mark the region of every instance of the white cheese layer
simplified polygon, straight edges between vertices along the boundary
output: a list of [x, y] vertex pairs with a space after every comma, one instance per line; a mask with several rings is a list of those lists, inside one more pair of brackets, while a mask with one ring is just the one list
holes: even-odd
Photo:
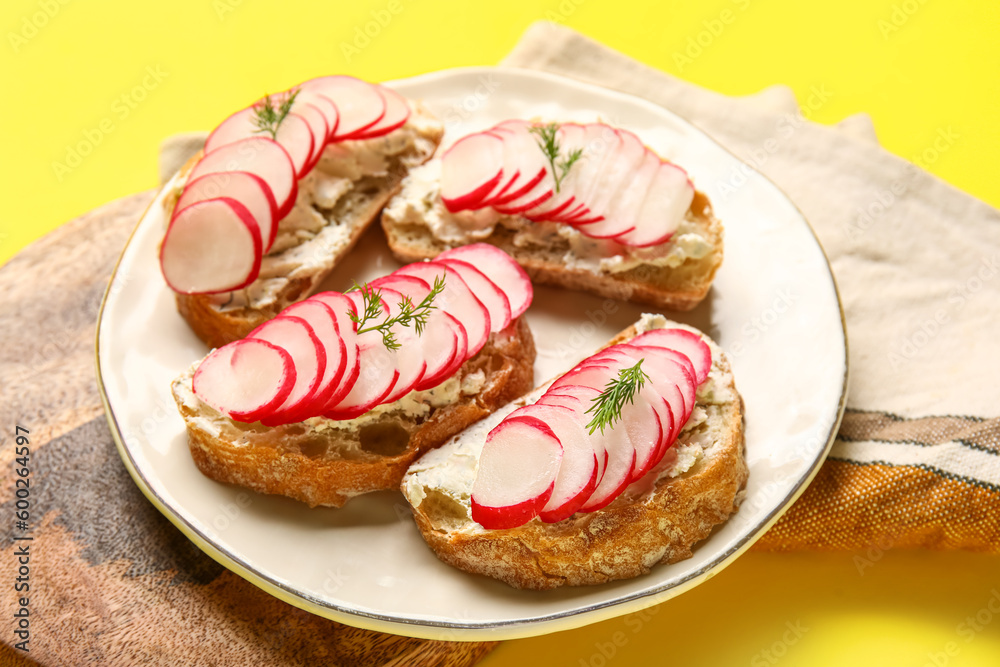
[[[418, 507], [431, 491], [445, 496], [464, 511], [471, 523], [471, 494], [478, 468], [478, 461], [488, 433], [517, 407], [534, 402], [541, 396], [551, 383], [546, 383], [525, 396], [503, 407], [438, 448], [429, 452], [410, 466], [402, 484], [403, 492], [413, 506]], [[726, 387], [732, 382], [731, 374], [720, 367], [722, 351], [716, 344], [692, 327], [670, 321], [658, 314], [644, 314], [637, 324], [638, 333], [660, 328], [673, 327], [686, 329], [702, 335], [712, 351], [712, 367], [708, 376], [697, 391], [697, 404], [674, 444], [656, 467], [626, 490], [629, 496], [638, 497], [651, 493], [657, 481], [665, 477], [676, 477], [692, 469], [715, 444], [708, 427], [709, 413], [715, 406], [729, 403], [736, 398]]]
[[402, 190], [390, 203], [383, 214], [390, 221], [400, 224], [424, 226], [438, 240], [450, 245], [462, 245], [482, 240], [490, 236], [498, 225], [513, 231], [515, 246], [526, 248], [534, 246], [549, 247], [556, 241], [568, 243], [569, 247], [562, 260], [568, 267], [606, 274], [620, 273], [642, 266], [677, 268], [687, 260], [701, 260], [713, 251], [713, 247], [692, 211], [688, 210], [678, 229], [666, 243], [647, 248], [624, 246], [613, 241], [588, 237], [569, 225], [551, 222], [533, 222], [517, 215], [503, 215], [490, 208], [452, 213], [444, 206], [440, 196], [441, 160], [435, 159], [412, 170], [404, 180]]

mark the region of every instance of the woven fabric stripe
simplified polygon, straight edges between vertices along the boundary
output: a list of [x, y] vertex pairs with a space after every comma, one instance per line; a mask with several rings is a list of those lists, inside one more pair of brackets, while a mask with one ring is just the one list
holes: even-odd
[[830, 459], [826, 461], [812, 484], [792, 507], [754, 546], [755, 550], [770, 551], [818, 550], [852, 550], [902, 548], [964, 549], [1000, 554], [1000, 491], [952, 478], [921, 467], [857, 463]]

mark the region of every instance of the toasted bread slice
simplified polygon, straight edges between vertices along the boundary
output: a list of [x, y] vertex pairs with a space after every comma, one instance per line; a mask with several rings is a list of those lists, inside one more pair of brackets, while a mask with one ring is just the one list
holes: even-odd
[[419, 455], [435, 447], [514, 398], [528, 391], [533, 384], [534, 342], [526, 322], [520, 317], [502, 331], [493, 334], [477, 355], [468, 360], [454, 376], [432, 390], [412, 393], [395, 402], [379, 407], [352, 421], [339, 421], [317, 418], [277, 427], [235, 422], [200, 400], [193, 392], [192, 379], [197, 363], [172, 383], [172, 393], [187, 427], [191, 454], [198, 468], [208, 477], [264, 493], [285, 495], [313, 506], [340, 506], [356, 495], [379, 490], [398, 488], [405, 470]]
[[[384, 136], [369, 140], [344, 142], [328, 146], [322, 159], [299, 183], [299, 192], [294, 209], [279, 223], [277, 240], [263, 260], [259, 278], [245, 289], [218, 294], [176, 295], [178, 310], [201, 340], [213, 348], [242, 338], [259, 325], [271, 319], [287, 306], [308, 296], [352, 248], [399, 187], [409, 169], [423, 163], [432, 156], [443, 135], [443, 125], [419, 105], [414, 105], [413, 112], [404, 126]], [[183, 178], [165, 202], [169, 218], [184, 182]], [[186, 165], [182, 175], [190, 171], [199, 158], [200, 153]]]
[[[744, 496], [748, 472], [744, 457], [743, 408], [727, 360], [712, 342], [713, 365], [709, 378], [698, 390], [698, 405], [683, 432], [660, 464], [605, 508], [591, 513], [578, 513], [563, 521], [549, 524], [536, 519], [513, 529], [488, 530], [471, 520], [471, 490], [486, 434], [516, 407], [535, 400], [544, 391], [544, 386], [502, 408], [489, 417], [415, 462], [405, 475], [401, 488], [412, 507], [421, 535], [442, 561], [464, 570], [493, 577], [517, 588], [541, 589], [601, 583], [643, 575], [658, 563], [672, 563], [691, 557], [693, 545], [704, 538], [737, 509]], [[661, 316], [644, 316], [640, 328], [668, 324]], [[636, 326], [619, 334], [611, 343], [624, 342], [637, 334]]]
[[474, 215], [449, 213], [441, 201], [439, 185], [440, 159], [414, 170], [403, 182], [401, 192], [393, 197], [383, 212], [382, 225], [393, 253], [402, 263], [432, 258], [449, 248], [474, 242], [486, 242], [498, 246], [517, 260], [535, 282], [595, 293], [602, 296], [652, 305], [664, 309], [684, 311], [692, 309], [705, 298], [723, 258], [723, 228], [704, 193], [697, 192], [680, 228], [667, 243], [649, 248], [627, 249], [611, 242], [588, 238], [566, 224], [531, 222], [520, 216], [491, 216], [489, 212], [480, 212]]

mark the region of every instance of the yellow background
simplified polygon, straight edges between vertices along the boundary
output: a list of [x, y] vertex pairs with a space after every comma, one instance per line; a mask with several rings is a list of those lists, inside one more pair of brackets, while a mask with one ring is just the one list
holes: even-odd
[[[175, 0], [163, 3], [98, 0], [4, 0], [0, 15], [0, 89], [4, 98], [0, 140], [0, 261], [58, 225], [109, 200], [156, 186], [156, 149], [161, 138], [173, 132], [210, 128], [228, 113], [260, 96], [317, 75], [342, 71], [373, 80], [393, 79], [448, 67], [496, 64], [534, 19], [553, 18], [646, 63], [719, 92], [742, 96], [776, 83], [789, 84], [803, 102], [815, 86], [825, 87], [832, 97], [810, 117], [830, 124], [859, 111], [869, 111], [885, 148], [907, 158], [918, 157], [942, 130], [959, 135], [955, 144], [928, 165], [931, 172], [993, 205], [1000, 205], [1000, 128], [1000, 3], [929, 0], [847, 0], [822, 4], [792, 0], [712, 0], [708, 2], [571, 0], [494, 2], [399, 0], [401, 9], [369, 42], [355, 41], [358, 29], [391, 4], [389, 0], [357, 0], [351, 3], [248, 0]], [[715, 578], [647, 616], [613, 620], [571, 632], [506, 643], [483, 663], [491, 667], [532, 664], [587, 665], [677, 664], [682, 665], [1000, 665], [1000, 615], [987, 611], [991, 595], [1000, 596], [1000, 560], [971, 554], [883, 553], [875, 547], [866, 554], [765, 554], [749, 554]], [[727, 8], [735, 17], [691, 63], [676, 57]], [[56, 168], [81, 141], [94, 148], [66, 171]], [[978, 613], [992, 621], [970, 637], [959, 625]], [[784, 641], [788, 623], [809, 629], [792, 643]]]

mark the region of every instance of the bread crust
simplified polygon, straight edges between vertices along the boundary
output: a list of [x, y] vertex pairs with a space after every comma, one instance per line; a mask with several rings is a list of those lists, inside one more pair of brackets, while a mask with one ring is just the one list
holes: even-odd
[[[449, 503], [431, 492], [412, 511], [423, 538], [442, 561], [463, 570], [496, 578], [516, 588], [539, 589], [598, 584], [644, 575], [657, 563], [673, 563], [691, 557], [693, 545], [707, 537], [715, 526], [727, 520], [743, 500], [748, 473], [744, 452], [743, 403], [728, 376], [735, 399], [718, 407], [718, 425], [721, 435], [710, 457], [705, 455], [692, 469], [675, 477], [661, 476], [648, 494], [632, 497], [624, 494], [605, 508], [591, 513], [579, 513], [559, 523], [546, 524], [536, 520], [512, 529], [487, 530], [442, 511]], [[611, 344], [630, 339], [636, 333], [633, 328], [615, 338]], [[722, 358], [720, 366], [728, 374], [728, 361]]]
[[[723, 226], [713, 213], [710, 202], [704, 193], [697, 191], [690, 209], [713, 251], [706, 260], [697, 260], [698, 268], [689, 279], [677, 280], [673, 277], [681, 273], [668, 268], [644, 265], [616, 274], [597, 272], [584, 268], [569, 266], [558, 257], [553, 257], [514, 245], [514, 233], [499, 225], [490, 236], [479, 240], [499, 247], [513, 257], [526, 270], [533, 282], [593, 293], [603, 297], [625, 300], [669, 310], [688, 311], [697, 306], [707, 295], [715, 275], [723, 260]], [[419, 242], [414, 242], [415, 232], [412, 225], [400, 225], [383, 215], [382, 223], [391, 251], [398, 260], [405, 263], [430, 259], [453, 246], [440, 241], [428, 233], [419, 234]]]
[[373, 491], [398, 488], [406, 469], [418, 457], [531, 388], [535, 355], [534, 342], [526, 321], [520, 318], [503, 331], [492, 334], [482, 350], [466, 362], [457, 374], [459, 379], [482, 369], [486, 381], [475, 395], [462, 395], [455, 403], [432, 409], [425, 419], [413, 423], [391, 412], [384, 414], [368, 428], [388, 430], [400, 438], [405, 431], [405, 442], [393, 444], [391, 451], [377, 451], [376, 443], [368, 448], [362, 442], [364, 430], [355, 433], [353, 442], [346, 442], [340, 431], [312, 432], [302, 423], [269, 428], [257, 424], [241, 425], [228, 419], [196, 398], [189, 387], [193, 369], [173, 382], [172, 393], [187, 427], [192, 458], [203, 474], [217, 481], [234, 484], [262, 493], [283, 495], [303, 502], [311, 506], [341, 506], [354, 496]]

